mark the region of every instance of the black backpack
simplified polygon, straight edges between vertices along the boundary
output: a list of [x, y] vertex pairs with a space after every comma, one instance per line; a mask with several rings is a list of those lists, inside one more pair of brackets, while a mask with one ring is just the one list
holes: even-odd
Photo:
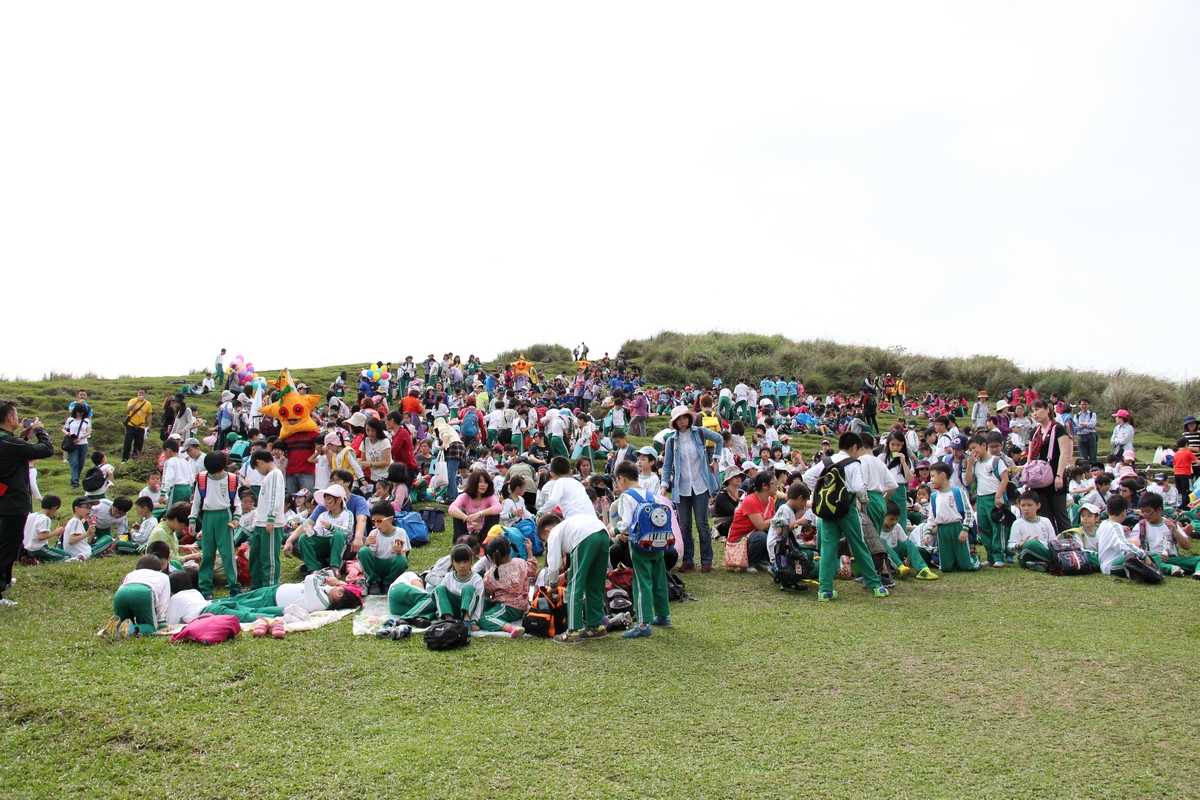
[[606, 590], [605, 605], [607, 613], [611, 615], [629, 611], [634, 608], [628, 592], [619, 587], [614, 587]]
[[1096, 571], [1086, 555], [1076, 543], [1068, 539], [1055, 539], [1049, 544], [1050, 560], [1048, 571], [1055, 574], [1066, 576], [1087, 575]]
[[815, 565], [808, 552], [800, 547], [793, 533], [789, 531], [776, 542], [775, 549], [776, 570], [773, 579], [784, 589], [794, 589], [805, 592], [808, 587], [803, 580], [815, 572]]
[[840, 519], [848, 514], [855, 498], [846, 486], [845, 469], [849, 464], [857, 463], [857, 459], [848, 459], [838, 462], [834, 462], [826, 456], [822, 461], [824, 468], [817, 481], [816, 491], [813, 496], [814, 513], [821, 519], [834, 520]]
[[433, 623], [424, 633], [424, 642], [429, 650], [449, 650], [464, 646], [469, 643], [469, 629], [466, 623], [458, 620], [444, 620]]
[[82, 487], [85, 492], [97, 492], [104, 488], [107, 482], [104, 472], [97, 467], [92, 467], [84, 475], [81, 482]]
[[1154, 585], [1162, 583], [1165, 579], [1164, 574], [1158, 566], [1152, 562], [1148, 564], [1140, 558], [1131, 555], [1126, 557], [1123, 567], [1126, 577], [1136, 582]]

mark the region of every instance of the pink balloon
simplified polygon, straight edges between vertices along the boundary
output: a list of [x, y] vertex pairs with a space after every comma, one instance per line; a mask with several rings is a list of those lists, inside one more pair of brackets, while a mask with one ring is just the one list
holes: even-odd
[[239, 355], [235, 356], [234, 361], [241, 363], [244, 361], [243, 356], [239, 354]]
[[246, 365], [246, 369], [250, 372], [254, 372], [254, 368], [253, 364], [248, 362]]
[[390, 380], [390, 373], [386, 372], [382, 372], [382, 379], [385, 380]]

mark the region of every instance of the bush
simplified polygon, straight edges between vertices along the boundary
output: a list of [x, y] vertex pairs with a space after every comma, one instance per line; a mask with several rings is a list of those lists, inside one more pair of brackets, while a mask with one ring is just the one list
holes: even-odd
[[498, 354], [496, 360], [505, 364], [517, 361], [523, 354], [526, 360], [534, 362], [568, 362], [573, 360], [571, 351], [563, 345], [538, 343], [523, 349], [514, 349]]

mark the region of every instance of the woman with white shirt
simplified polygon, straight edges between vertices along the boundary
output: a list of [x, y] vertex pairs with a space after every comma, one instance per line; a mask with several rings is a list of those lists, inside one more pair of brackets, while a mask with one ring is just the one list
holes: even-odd
[[386, 475], [388, 466], [392, 463], [391, 452], [391, 443], [387, 436], [384, 424], [379, 418], [371, 417], [366, 420], [366, 437], [362, 440], [363, 456], [362, 463], [368, 480], [375, 480]]
[[72, 489], [78, 489], [80, 485], [80, 477], [85, 468], [88, 451], [88, 439], [92, 430], [91, 422], [88, 416], [89, 406], [83, 403], [76, 403], [72, 409], [62, 428], [63, 435], [75, 435], [75, 449], [66, 453], [67, 459], [70, 465], [70, 480]]
[[183, 441], [193, 435], [193, 430], [197, 427], [198, 423], [191, 410], [186, 404], [186, 399], [184, 395], [178, 393], [173, 399], [175, 416], [170, 435]]

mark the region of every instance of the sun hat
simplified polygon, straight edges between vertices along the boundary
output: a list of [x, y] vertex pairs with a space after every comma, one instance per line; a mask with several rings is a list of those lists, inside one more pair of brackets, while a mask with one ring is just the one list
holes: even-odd
[[1002, 399], [997, 402], [996, 408], [997, 412], [1004, 410], [1010, 407], [1010, 404], [1004, 399]]
[[344, 501], [347, 499], [346, 493], [344, 488], [336, 483], [323, 490], [315, 492], [314, 497], [319, 505], [327, 506], [325, 501], [327, 497], [336, 497]]
[[918, 461], [916, 465], [916, 470], [925, 469], [930, 469], [931, 465], [929, 461], [923, 459]]
[[1116, 413], [1112, 414], [1112, 417], [1115, 418], [1127, 419], [1129, 416], [1129, 412], [1124, 409], [1119, 409]]
[[226, 390], [221, 393], [221, 402], [227, 402], [233, 400], [234, 396], [231, 391]]
[[736, 478], [741, 478], [745, 473], [739, 468], [735, 466], [725, 471], [722, 481], [723, 485]]
[[1187, 415], [1183, 420], [1183, 426], [1187, 426], [1189, 424], [1197, 423], [1197, 418], [1192, 415]]
[[676, 421], [686, 415], [689, 419], [691, 425], [695, 423], [695, 417], [692, 411], [685, 406], [677, 406], [672, 410], [670, 421], [670, 427], [677, 429]]
[[352, 414], [348, 420], [348, 424], [353, 427], [365, 427], [367, 420], [365, 414], [360, 411]]
[[983, 399], [987, 399], [989, 394], [985, 391], [980, 391], [978, 394], [978, 398]]

